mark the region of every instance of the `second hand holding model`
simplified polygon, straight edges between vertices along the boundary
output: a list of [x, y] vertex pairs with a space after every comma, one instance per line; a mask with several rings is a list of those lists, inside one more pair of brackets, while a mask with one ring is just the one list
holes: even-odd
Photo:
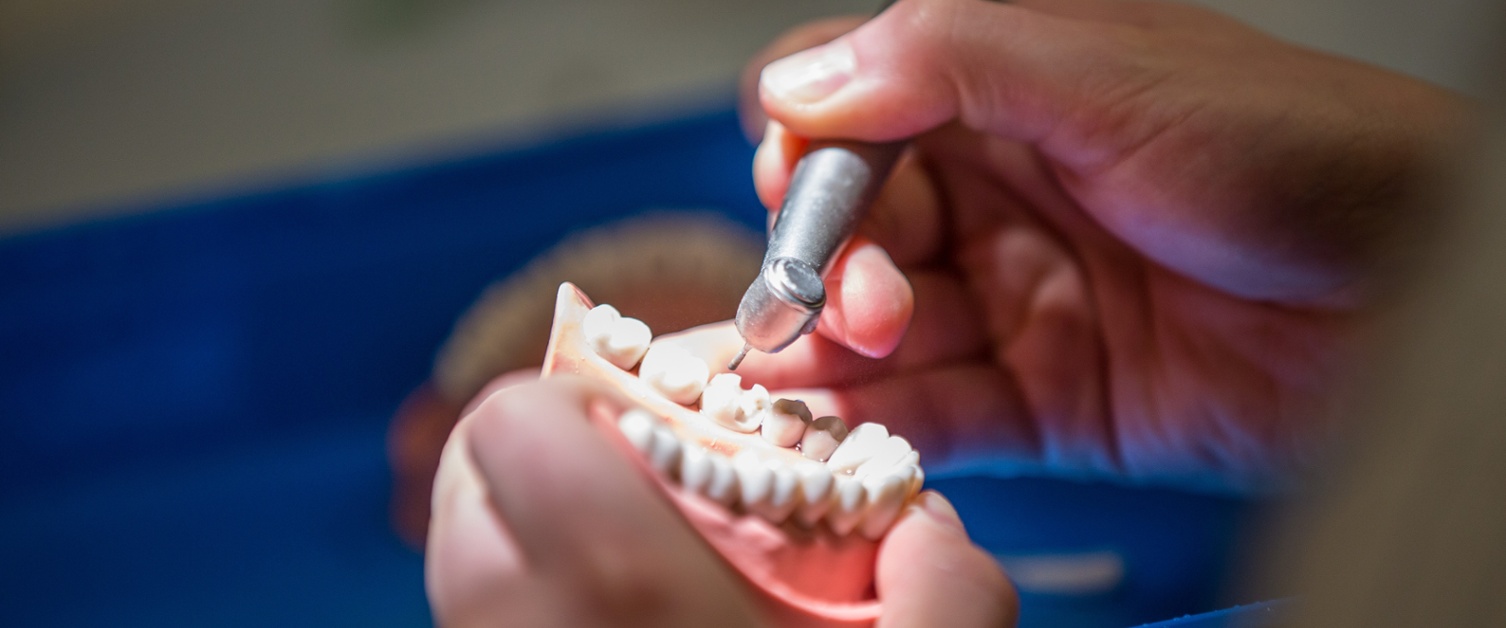
[[786, 197], [770, 232], [768, 249], [759, 273], [740, 302], [734, 322], [746, 345], [727, 366], [734, 371], [752, 349], [777, 354], [802, 335], [814, 332], [827, 298], [823, 280], [837, 254], [852, 236], [903, 150], [904, 141], [881, 144], [838, 140], [814, 141], [794, 169]]

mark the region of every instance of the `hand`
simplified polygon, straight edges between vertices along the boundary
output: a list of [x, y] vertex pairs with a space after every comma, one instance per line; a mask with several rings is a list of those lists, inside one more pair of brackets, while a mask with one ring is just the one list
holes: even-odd
[[[684, 626], [739, 626], [760, 624], [744, 584], [638, 470], [587, 421], [590, 416], [615, 417], [626, 407], [624, 399], [585, 380], [558, 377], [496, 390], [462, 420], [446, 445], [435, 487], [434, 511], [426, 559], [427, 587], [438, 623], [449, 625], [568, 626], [627, 625]], [[886, 604], [880, 626], [1012, 626], [1016, 611], [1014, 593], [993, 560], [969, 541], [955, 512], [938, 494], [928, 493], [900, 519], [881, 545], [876, 585]]]
[[[754, 65], [832, 39], [764, 67], [757, 87], [760, 106], [772, 118], [755, 162], [755, 181], [766, 204], [776, 209], [807, 136], [889, 140], [918, 135], [853, 244], [835, 264], [819, 335], [776, 356], [753, 356], [739, 372], [771, 387], [795, 387], [848, 419], [880, 421], [915, 440], [935, 468], [1047, 465], [1052, 470], [1247, 487], [1303, 465], [1327, 428], [1322, 416], [1350, 360], [1349, 342], [1363, 312], [1378, 258], [1394, 249], [1401, 209], [1426, 157], [1461, 125], [1465, 109], [1454, 96], [1406, 77], [1280, 42], [1211, 12], [1185, 5], [1105, 0], [1024, 0], [1006, 5], [970, 0], [904, 0], [864, 25], [854, 20], [819, 23], [791, 34]], [[728, 328], [701, 331], [699, 343], [716, 358], [740, 345]], [[836, 345], [885, 360], [860, 360]]]

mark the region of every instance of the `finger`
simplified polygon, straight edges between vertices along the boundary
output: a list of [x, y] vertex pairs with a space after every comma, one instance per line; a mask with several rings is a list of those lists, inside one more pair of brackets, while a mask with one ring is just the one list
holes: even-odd
[[479, 404], [488, 398], [494, 393], [504, 389], [536, 381], [540, 378], [540, 368], [529, 367], [508, 372], [491, 379], [476, 396], [465, 407], [459, 416], [464, 416], [473, 412]]
[[758, 99], [759, 74], [764, 66], [777, 59], [807, 48], [828, 42], [860, 25], [865, 18], [853, 16], [831, 18], [801, 25], [787, 32], [753, 56], [742, 72], [739, 82], [739, 111], [745, 134], [756, 142], [762, 137], [768, 118], [763, 111]]
[[520, 548], [506, 525], [489, 504], [486, 487], [469, 453], [468, 425], [462, 422], [452, 433], [445, 445], [436, 477], [432, 498], [432, 509], [425, 555], [425, 586], [436, 616], [442, 624], [449, 625], [475, 614], [477, 604], [484, 600], [495, 599], [495, 592], [507, 584], [518, 582], [527, 568]]
[[[935, 179], [914, 152], [907, 152], [901, 157], [862, 220], [858, 231], [883, 247], [900, 266], [932, 261], [942, 253], [946, 221]], [[776, 212], [782, 205], [795, 166], [809, 144], [809, 140], [794, 135], [777, 122], [770, 122], [754, 157], [754, 183], [760, 199], [767, 208]]]
[[881, 358], [892, 353], [903, 337], [914, 312], [914, 295], [911, 285], [882, 248], [861, 236], [856, 236], [844, 249], [834, 262], [825, 281], [827, 303], [821, 314], [818, 332], [862, 355], [873, 358]]
[[884, 611], [877, 624], [880, 628], [900, 628], [934, 626], [1014, 626], [1018, 615], [1018, 600], [1015, 592], [995, 560], [969, 540], [955, 510], [938, 492], [926, 491], [904, 514], [885, 537], [877, 560], [876, 587], [884, 603]]
[[[909, 326], [898, 346], [888, 357], [876, 360], [854, 353], [846, 347], [821, 335], [806, 336], [777, 354], [749, 353], [737, 372], [750, 381], [774, 388], [843, 386], [949, 363], [986, 359], [988, 347], [984, 328], [978, 321], [971, 298], [956, 278], [938, 271], [910, 271], [909, 276], [917, 306]], [[728, 361], [741, 350], [744, 341], [730, 321], [693, 328], [681, 333], [665, 335], [655, 341], [675, 344], [705, 360], [714, 372], [723, 372]]]
[[695, 537], [664, 496], [652, 487], [643, 467], [628, 460], [627, 445], [610, 442], [617, 432], [597, 429], [591, 421], [612, 422], [627, 404], [606, 390], [570, 377], [554, 377], [529, 386], [506, 389], [485, 400], [467, 420], [471, 424], [469, 449], [494, 506], [517, 539], [530, 564], [542, 570], [586, 571], [603, 578], [635, 569], [634, 564], [651, 556], [681, 555]]
[[1132, 51], [1120, 26], [1067, 19], [1020, 7], [969, 0], [907, 0], [837, 40], [772, 62], [761, 73], [760, 98], [766, 112], [798, 135], [887, 141], [912, 136], [957, 118], [974, 129], [1029, 143], [1044, 139], [1062, 122], [1086, 105], [1100, 101], [1144, 76], [1129, 59]]

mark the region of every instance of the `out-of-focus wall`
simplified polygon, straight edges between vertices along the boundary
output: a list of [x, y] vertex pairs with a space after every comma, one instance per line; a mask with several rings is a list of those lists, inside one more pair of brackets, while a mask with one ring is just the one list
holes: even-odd
[[[785, 28], [820, 15], [871, 12], [872, 0], [310, 0], [5, 0], [0, 3], [0, 233], [306, 175], [324, 168], [483, 147], [626, 111], [628, 117], [727, 98], [744, 59]], [[1469, 88], [1479, 70], [1471, 61], [1485, 40], [1493, 0], [1205, 0], [1209, 4], [1290, 39], [1366, 59], [1459, 88]]]

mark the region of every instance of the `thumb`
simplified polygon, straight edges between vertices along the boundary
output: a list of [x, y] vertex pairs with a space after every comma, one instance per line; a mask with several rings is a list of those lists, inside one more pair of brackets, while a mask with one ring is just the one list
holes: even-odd
[[775, 61], [764, 68], [759, 83], [760, 100], [767, 113], [799, 137], [835, 137], [881, 141], [910, 137], [955, 119], [972, 128], [1022, 142], [1043, 141], [1057, 125], [1082, 107], [1122, 88], [1129, 77], [1124, 28], [1112, 24], [1067, 19], [1016, 6], [970, 0], [904, 0], [852, 32], [825, 44]]
[[879, 628], [905, 628], [913, 626], [1014, 626], [1018, 613], [1018, 601], [1014, 590], [993, 558], [969, 540], [955, 509], [938, 492], [926, 491], [889, 532], [879, 550], [876, 585], [885, 606], [878, 624]]

